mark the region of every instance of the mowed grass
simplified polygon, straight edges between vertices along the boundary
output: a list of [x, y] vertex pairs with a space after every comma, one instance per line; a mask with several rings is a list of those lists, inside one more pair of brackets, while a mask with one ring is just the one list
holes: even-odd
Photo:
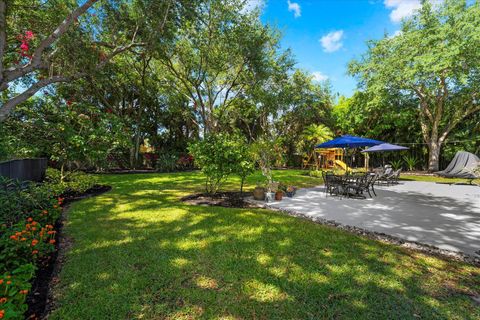
[[[402, 174], [401, 176], [401, 180], [410, 181], [417, 181], [434, 182], [450, 184], [459, 183], [470, 183], [471, 179], [453, 178], [446, 178], [438, 176], [426, 175], [410, 175]], [[476, 184], [480, 183], [480, 179], [475, 179], [471, 181]]]
[[[235, 209], [186, 205], [178, 200], [182, 196], [202, 190], [203, 178], [197, 171], [191, 173], [114, 175], [101, 176], [102, 182], [113, 186], [113, 190], [100, 196], [74, 203], [69, 212], [64, 232], [73, 239], [73, 247], [69, 250], [54, 293], [57, 307], [49, 319], [422, 319], [480, 319], [480, 309], [470, 296], [480, 293], [480, 268], [428, 256], [357, 236], [335, 229], [267, 210]], [[319, 179], [306, 177], [302, 171], [275, 171], [276, 179], [303, 186], [318, 184]], [[248, 188], [253, 188], [258, 176], [250, 178]], [[238, 187], [237, 180], [227, 183], [228, 188]]]

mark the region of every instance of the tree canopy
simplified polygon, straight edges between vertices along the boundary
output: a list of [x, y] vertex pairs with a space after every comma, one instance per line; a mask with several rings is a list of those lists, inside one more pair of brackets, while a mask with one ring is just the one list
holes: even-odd
[[0, 121], [4, 120], [9, 113], [19, 104], [31, 97], [43, 88], [56, 83], [71, 82], [95, 73], [102, 69], [118, 55], [171, 37], [181, 18], [188, 17], [188, 11], [195, 6], [196, 1], [162, 1], [136, 0], [128, 3], [121, 1], [89, 0], [78, 6], [76, 1], [71, 0], [35, 1], [0, 0], [0, 92], [2, 93], [0, 111]]
[[[480, 150], [479, 132], [480, 8], [478, 3], [449, 0], [438, 6], [424, 0], [418, 13], [403, 21], [401, 34], [370, 41], [365, 55], [349, 64], [349, 73], [358, 79], [359, 89], [350, 97], [336, 97], [328, 81], [318, 82], [308, 71], [297, 68], [294, 53], [280, 46], [282, 34], [276, 27], [262, 22], [260, 9], [253, 9], [246, 0], [188, 0], [172, 1], [135, 0], [129, 1], [105, 0], [0, 1], [0, 131], [3, 138], [0, 144], [0, 159], [28, 156], [47, 156], [55, 165], [78, 169], [143, 168], [170, 170], [193, 167], [189, 147], [211, 136], [241, 137], [245, 146], [269, 146], [268, 162], [257, 154], [257, 165], [300, 166], [303, 159], [312, 155], [314, 146], [325, 139], [347, 133], [391, 142], [408, 144], [418, 159], [418, 167], [437, 171], [439, 160], [451, 159], [457, 150], [464, 149], [474, 152]], [[243, 169], [249, 173], [252, 168], [249, 161]]]
[[460, 123], [480, 110], [479, 93], [480, 79], [480, 9], [478, 1], [468, 5], [466, 1], [448, 0], [436, 8], [428, 1], [424, 1], [419, 13], [404, 21], [400, 35], [369, 42], [368, 52], [359, 60], [353, 61], [350, 65], [350, 73], [358, 77], [360, 88], [371, 93], [372, 101], [379, 100], [386, 94], [394, 94], [413, 100], [418, 106], [418, 118], [423, 138], [429, 149], [429, 159], [428, 170], [437, 171], [441, 146], [449, 135]]

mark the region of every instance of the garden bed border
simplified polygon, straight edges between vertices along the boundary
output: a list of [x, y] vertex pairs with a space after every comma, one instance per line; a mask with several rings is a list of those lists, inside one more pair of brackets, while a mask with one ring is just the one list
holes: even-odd
[[[61, 214], [55, 224], [56, 230], [58, 231], [56, 239], [56, 250], [49, 257], [49, 263], [36, 271], [32, 284], [32, 289], [26, 301], [28, 308], [25, 314], [26, 318], [44, 319], [48, 318], [48, 314], [54, 309], [53, 287], [57, 284], [58, 276], [65, 261], [65, 254], [71, 246], [72, 240], [64, 234], [63, 229], [67, 216], [68, 211], [72, 203], [84, 199], [98, 196], [110, 191], [113, 187], [105, 185], [96, 185], [83, 193], [67, 197], [65, 199]], [[40, 301], [31, 301], [37, 299]]]

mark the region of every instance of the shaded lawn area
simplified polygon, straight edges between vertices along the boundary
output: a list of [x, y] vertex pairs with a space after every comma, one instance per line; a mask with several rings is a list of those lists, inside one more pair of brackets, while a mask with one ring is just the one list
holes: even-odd
[[[201, 173], [113, 175], [102, 176], [102, 182], [114, 186], [109, 193], [72, 204], [64, 231], [74, 239], [54, 294], [58, 305], [50, 319], [344, 319], [480, 319], [480, 309], [468, 295], [480, 293], [480, 268], [427, 256], [357, 236], [335, 229], [267, 210], [236, 209], [216, 207], [190, 206], [178, 201], [179, 197], [202, 190], [203, 182]], [[317, 184], [318, 179], [303, 176], [301, 171], [276, 171], [275, 175], [298, 185]], [[250, 188], [254, 188], [255, 178], [249, 179]]]

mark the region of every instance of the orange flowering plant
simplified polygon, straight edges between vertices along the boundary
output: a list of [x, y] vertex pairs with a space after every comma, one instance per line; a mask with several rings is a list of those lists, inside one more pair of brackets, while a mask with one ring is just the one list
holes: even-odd
[[64, 199], [57, 196], [64, 194], [80, 194], [93, 187], [96, 183], [96, 179], [82, 172], [68, 174], [68, 179], [62, 180], [58, 170], [48, 168], [46, 178], [41, 184], [35, 183], [24, 183], [6, 178], [0, 177], [0, 319], [23, 319], [27, 306], [25, 302], [30, 290], [30, 283], [35, 275], [36, 267], [49, 261], [50, 255], [55, 249], [57, 239], [55, 226], [61, 214]]
[[10, 273], [5, 273], [0, 276], [0, 309], [3, 313], [1, 319], [23, 319], [23, 316], [27, 308], [25, 301], [31, 287], [30, 281], [34, 274], [35, 268], [33, 264], [25, 264], [22, 266], [15, 269]]
[[44, 206], [40, 209], [36, 209], [31, 211], [26, 219], [10, 225], [4, 223], [0, 225], [0, 311], [1, 319], [23, 319], [23, 315], [27, 308], [25, 301], [30, 289], [30, 282], [35, 273], [36, 265], [43, 262], [48, 258], [49, 254], [55, 250], [56, 236], [56, 231], [54, 225], [61, 213], [61, 209], [64, 199], [60, 198], [52, 198], [49, 202], [49, 206]]
[[54, 244], [55, 240], [56, 231], [52, 225], [45, 222], [41, 223], [30, 217], [26, 221], [15, 225], [7, 231], [2, 233], [0, 237], [0, 270], [11, 270], [27, 263], [34, 263], [39, 259], [51, 253], [55, 248]]

